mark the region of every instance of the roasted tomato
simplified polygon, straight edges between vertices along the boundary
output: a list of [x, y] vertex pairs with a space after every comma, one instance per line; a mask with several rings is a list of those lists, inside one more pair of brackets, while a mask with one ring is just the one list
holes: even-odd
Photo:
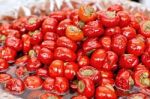
[[5, 90], [13, 94], [22, 94], [24, 92], [25, 88], [25, 86], [22, 80], [14, 78], [11, 79], [7, 81], [5, 86]]
[[83, 78], [85, 79], [81, 79], [78, 83], [78, 89], [77, 89], [79, 94], [83, 95], [89, 98], [92, 98], [90, 97], [94, 96], [95, 88], [94, 89], [94, 84], [92, 80], [87, 78]]
[[9, 65], [5, 59], [0, 58], [0, 72], [6, 70], [9, 66]]
[[65, 47], [70, 49], [74, 51], [76, 51], [77, 47], [77, 44], [75, 42], [68, 38], [64, 36], [62, 36], [58, 38], [56, 42], [56, 46], [59, 47]]
[[54, 90], [58, 93], [62, 94], [68, 91], [69, 89], [69, 84], [68, 80], [64, 77], [56, 77], [55, 79]]
[[91, 79], [94, 83], [98, 83], [101, 78], [101, 75], [99, 71], [95, 68], [91, 66], [85, 66], [81, 68], [80, 68], [78, 72], [77, 71], [77, 75], [78, 79], [82, 79], [86, 78]]
[[124, 53], [126, 49], [127, 39], [124, 35], [118, 34], [114, 35], [112, 38], [112, 42], [111, 47], [114, 52], [119, 55], [123, 54]]
[[65, 62], [64, 65], [64, 75], [68, 80], [72, 80], [76, 75], [79, 68], [77, 64], [74, 62]]
[[78, 13], [79, 17], [82, 21], [87, 22], [94, 20], [96, 17], [95, 9], [91, 6], [89, 5], [82, 5], [79, 9]]
[[39, 99], [47, 99], [49, 98], [52, 99], [50, 98], [55, 99], [64, 99], [62, 97], [55, 94], [49, 93], [45, 93], [41, 95], [40, 95]]
[[116, 12], [112, 11], [100, 11], [99, 13], [98, 11], [97, 17], [98, 15], [98, 20], [99, 18], [100, 22], [102, 22], [102, 25], [106, 27], [114, 27], [118, 25], [119, 25], [120, 19], [120, 18], [117, 14]]
[[88, 37], [96, 37], [101, 36], [104, 32], [102, 25], [98, 22], [100, 21], [91, 21], [87, 23], [83, 28], [84, 35]]
[[60, 36], [64, 36], [65, 34], [65, 33], [67, 26], [72, 25], [73, 24], [72, 20], [68, 19], [66, 19], [62, 21], [58, 24], [57, 30], [57, 34]]
[[48, 32], [55, 32], [57, 28], [58, 22], [55, 18], [46, 18], [42, 24], [42, 33], [46, 34], [44, 33]]
[[112, 86], [110, 84], [109, 87], [105, 86], [101, 86], [97, 87], [95, 95], [95, 99], [117, 99], [117, 96]]
[[68, 27], [67, 25], [66, 32], [65, 33], [67, 37], [74, 41], [79, 41], [83, 39], [84, 38], [84, 34], [83, 34], [82, 30], [81, 30], [77, 27], [73, 25], [69, 25]]
[[120, 66], [123, 68], [129, 69], [133, 68], [139, 64], [139, 61], [138, 57], [133, 54], [124, 54], [122, 55], [121, 56], [119, 62]]
[[76, 55], [72, 50], [65, 47], [57, 47], [54, 51], [54, 59], [59, 59], [65, 61], [75, 61], [76, 57]]
[[139, 32], [140, 33], [144, 36], [146, 37], [150, 37], [150, 21], [149, 20], [147, 21], [142, 22], [140, 27]]
[[127, 89], [127, 91], [131, 89], [134, 85], [134, 81], [132, 75], [132, 71], [124, 69], [123, 69], [119, 70], [119, 71], [117, 75], [115, 80], [115, 84], [119, 89], [124, 90], [126, 91]]
[[24, 83], [26, 87], [27, 88], [31, 90], [37, 89], [41, 88], [43, 82], [41, 78], [37, 76], [29, 76], [24, 79]]
[[43, 83], [42, 86], [43, 89], [48, 91], [52, 91], [54, 88], [55, 79], [48, 77], [47, 77]]
[[11, 79], [13, 77], [9, 74], [5, 73], [0, 73], [0, 83], [5, 83]]
[[61, 60], [53, 60], [49, 67], [49, 73], [50, 77], [54, 78], [59, 76], [60, 77], [64, 76], [64, 62]]

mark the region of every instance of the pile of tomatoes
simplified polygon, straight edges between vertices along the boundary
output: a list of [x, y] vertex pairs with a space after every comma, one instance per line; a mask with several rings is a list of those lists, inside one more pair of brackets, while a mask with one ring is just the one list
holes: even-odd
[[[78, 9], [71, 10], [69, 9], [63, 9], [60, 11], [51, 12], [48, 16], [38, 16], [34, 15], [26, 17], [22, 17], [8, 24], [1, 24], [0, 29], [0, 82], [5, 90], [13, 94], [18, 95], [22, 94], [27, 90], [34, 90], [41, 89], [44, 93], [40, 94], [40, 99], [63, 99], [63, 96], [69, 93], [76, 93], [70, 99], [116, 99], [123, 96], [129, 99], [149, 99], [150, 85], [150, 21], [147, 17], [140, 13], [135, 13], [133, 14], [127, 11], [120, 5], [115, 4], [109, 7], [105, 10], [100, 10], [98, 11], [89, 5], [83, 5]], [[9, 69], [15, 66], [15, 69], [9, 73]]]

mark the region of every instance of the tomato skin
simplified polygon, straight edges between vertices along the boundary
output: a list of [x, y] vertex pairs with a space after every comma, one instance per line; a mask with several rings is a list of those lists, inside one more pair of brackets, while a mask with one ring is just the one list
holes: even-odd
[[76, 51], [77, 47], [77, 44], [75, 42], [68, 38], [64, 36], [62, 36], [58, 38], [56, 42], [56, 46], [59, 47], [65, 47], [70, 49], [74, 51]]
[[101, 47], [100, 43], [98, 42], [98, 38], [96, 37], [92, 38], [87, 38], [84, 42], [82, 46], [83, 46], [83, 49], [86, 54], [90, 51], [97, 49]]
[[84, 37], [84, 33], [81, 31], [83, 30], [81, 30], [77, 27], [73, 25], [68, 25], [70, 26], [67, 26], [65, 34], [66, 36], [67, 37], [74, 41], [79, 41], [83, 39]]
[[77, 88], [78, 93], [87, 97], [88, 98], [92, 97], [93, 95], [94, 97], [95, 87], [94, 89], [94, 84], [92, 80], [87, 78], [83, 78], [85, 79], [81, 79], [78, 83], [78, 90]]
[[77, 73], [78, 80], [79, 79], [81, 80], [86, 78], [88, 79], [91, 79], [94, 83], [98, 83], [100, 81], [101, 77], [101, 75], [99, 71], [95, 68], [91, 66], [85, 66], [81, 68], [80, 68], [78, 72]]
[[140, 27], [140, 24], [136, 21], [134, 21], [132, 20], [129, 25], [131, 27], [138, 31]]
[[41, 95], [39, 99], [46, 99], [50, 98], [59, 99], [64, 99], [62, 97], [55, 94], [49, 93], [45, 93]]
[[114, 76], [114, 74], [110, 71], [102, 69], [100, 70], [99, 70], [102, 78], [113, 78]]
[[42, 33], [46, 34], [44, 33], [49, 32], [55, 32], [56, 30], [57, 24], [58, 26], [58, 21], [54, 18], [46, 18], [42, 24]]
[[46, 48], [41, 48], [39, 53], [38, 58], [39, 59], [41, 63], [46, 64], [50, 64], [53, 59], [53, 52], [50, 50]]
[[90, 64], [94, 67], [98, 69], [102, 68], [105, 58], [107, 54], [105, 50], [103, 49], [98, 49], [94, 51], [92, 55], [90, 60]]
[[68, 80], [72, 80], [76, 75], [79, 68], [79, 66], [74, 62], [67, 62], [65, 63], [64, 64], [64, 75]]
[[53, 78], [58, 77], [63, 77], [64, 75], [64, 62], [61, 60], [53, 60], [49, 67], [49, 76]]
[[104, 86], [101, 86], [97, 87], [95, 95], [95, 99], [117, 99], [117, 95], [116, 94], [114, 90], [113, 92], [113, 90], [108, 88]]
[[23, 34], [22, 36], [22, 40], [23, 46], [22, 44], [23, 48], [23, 51], [25, 54], [28, 53], [28, 52], [31, 48], [31, 39], [30, 41], [31, 37], [27, 34]]
[[97, 21], [91, 21], [87, 23], [83, 28], [83, 32], [85, 36], [90, 37], [96, 37], [101, 36], [104, 32], [102, 25]]
[[40, 43], [41, 43], [43, 36], [42, 32], [40, 30], [37, 30], [33, 31], [31, 33], [31, 31], [27, 34], [29, 34], [31, 38], [30, 37], [30, 41], [32, 45], [36, 45]]
[[54, 11], [56, 12], [51, 12], [49, 16], [52, 18], [57, 19], [57, 21], [61, 21], [65, 19], [66, 17], [64, 12], [62, 11]]
[[31, 90], [39, 89], [42, 85], [43, 81], [42, 80], [39, 76], [29, 76], [24, 79], [24, 83], [26, 87], [27, 88]]
[[131, 20], [128, 12], [124, 11], [120, 11], [116, 14], [120, 17], [120, 21], [119, 26], [122, 27], [128, 26], [130, 24]]
[[0, 73], [0, 83], [5, 83], [11, 79], [13, 77], [9, 74], [5, 73]]
[[100, 84], [102, 86], [104, 86], [108, 84], [113, 85], [114, 85], [115, 82], [113, 78], [102, 78]]
[[148, 54], [147, 52], [143, 54], [141, 58], [142, 62], [146, 67], [150, 68], [150, 54]]
[[27, 19], [27, 20], [25, 24], [26, 29], [29, 31], [33, 31], [39, 28], [42, 22], [42, 20], [39, 20], [41, 19], [36, 16], [29, 16]]
[[22, 80], [15, 78], [13, 78], [7, 81], [5, 86], [5, 90], [13, 94], [22, 94], [24, 92], [25, 88], [25, 86]]
[[15, 71], [15, 75], [19, 78], [22, 79], [27, 76], [28, 76], [28, 72], [26, 67], [24, 66], [18, 66]]
[[72, 25], [73, 24], [72, 20], [68, 19], [64, 19], [66, 20], [63, 20], [58, 24], [57, 31], [56, 31], [59, 36], [64, 36], [65, 34], [65, 33], [67, 26]]
[[80, 68], [86, 66], [88, 66], [90, 64], [90, 60], [88, 56], [84, 55], [82, 56], [79, 58], [78, 58], [77, 62]]
[[37, 75], [43, 78], [48, 77], [49, 73], [48, 75], [48, 70], [44, 68], [38, 68], [36, 71], [36, 75]]
[[123, 27], [122, 29], [122, 33], [128, 40], [133, 38], [136, 37], [136, 32], [134, 28], [130, 27]]
[[120, 21], [120, 17], [118, 16], [116, 12], [112, 11], [100, 11], [99, 13], [98, 11], [97, 17], [98, 15], [98, 20], [99, 18], [100, 22], [102, 22], [102, 25], [109, 28], [110, 27], [114, 27], [118, 25]]
[[1, 58], [0, 59], [0, 71], [2, 71], [6, 70], [9, 66], [9, 65], [6, 60], [5, 60]]
[[77, 95], [79, 96], [74, 96], [70, 99], [89, 99], [87, 97], [82, 95]]
[[42, 86], [43, 89], [48, 91], [52, 91], [54, 88], [55, 79], [51, 78], [52, 77], [47, 77], [43, 83]]
[[34, 71], [39, 68], [40, 68], [41, 64], [41, 62], [37, 59], [39, 58], [33, 57], [28, 60], [28, 64], [26, 66], [28, 71]]
[[150, 76], [149, 71], [148, 69], [138, 69], [140, 70], [136, 70], [133, 75], [134, 81], [135, 81], [135, 85], [142, 88], [146, 88], [150, 86], [149, 81], [150, 83], [149, 74]]
[[43, 38], [45, 39], [43, 40], [49, 40], [56, 41], [58, 37], [58, 34], [57, 34], [53, 32], [46, 32]]
[[4, 35], [8, 37], [13, 37], [20, 38], [21, 37], [21, 33], [17, 30], [11, 29], [5, 29], [7, 30], [3, 30], [2, 33]]
[[136, 94], [132, 94], [127, 97], [127, 99], [135, 99], [136, 97], [140, 99], [147, 99], [149, 98], [145, 98], [148, 96], [142, 93], [134, 93]]
[[122, 6], [118, 4], [115, 4], [110, 6], [106, 9], [109, 11], [113, 11], [118, 12], [123, 10], [123, 7]]
[[41, 48], [47, 48], [52, 51], [54, 50], [56, 46], [56, 42], [51, 40], [44, 40], [41, 44]]
[[118, 26], [114, 27], [106, 28], [105, 31], [104, 35], [108, 36], [112, 36], [117, 34], [121, 34], [121, 32], [122, 32], [120, 27]]
[[6, 46], [10, 47], [16, 50], [16, 51], [20, 51], [22, 48], [22, 40], [15, 37], [7, 37], [5, 42]]
[[111, 37], [107, 36], [103, 36], [100, 40], [101, 41], [99, 41], [103, 49], [104, 48], [106, 50], [111, 50]]
[[56, 77], [55, 79], [54, 90], [59, 93], [64, 93], [68, 91], [69, 89], [69, 84], [68, 80], [64, 77]]
[[119, 55], [123, 54], [125, 52], [126, 48], [127, 41], [126, 37], [120, 34], [117, 34], [113, 36], [112, 39], [112, 43], [111, 47], [114, 52]]
[[75, 61], [76, 57], [76, 54], [71, 50], [65, 47], [57, 47], [54, 51], [54, 59], [59, 59], [65, 61]]
[[16, 60], [14, 60], [16, 56], [16, 52], [13, 48], [9, 47], [3, 47], [1, 51], [0, 49], [0, 57], [4, 59], [9, 62], [14, 62]]
[[120, 66], [123, 68], [129, 69], [133, 68], [139, 64], [139, 61], [138, 57], [133, 54], [124, 54], [122, 55], [121, 56], [119, 62]]
[[150, 38], [150, 28], [149, 30], [150, 21], [143, 21], [140, 26], [139, 31], [139, 33], [148, 38], [149, 36]]
[[23, 55], [25, 56], [19, 57], [20, 58], [16, 59], [15, 64], [17, 66], [25, 66], [27, 63], [29, 59], [28, 55]]
[[145, 40], [144, 39], [140, 37], [135, 37], [137, 38], [134, 38], [128, 41], [127, 46], [127, 52], [131, 54], [133, 54], [137, 56], [139, 56], [144, 53], [144, 52], [146, 45], [145, 44]]
[[79, 17], [83, 22], [87, 22], [92, 21], [96, 18], [96, 14], [94, 8], [92, 6], [88, 5], [84, 5], [80, 7], [78, 13]]
[[129, 70], [125, 69], [121, 69], [121, 71], [120, 69], [116, 77], [115, 82], [115, 83], [117, 87], [122, 89], [123, 90], [130, 90], [134, 84], [134, 81], [132, 77], [132, 72]]

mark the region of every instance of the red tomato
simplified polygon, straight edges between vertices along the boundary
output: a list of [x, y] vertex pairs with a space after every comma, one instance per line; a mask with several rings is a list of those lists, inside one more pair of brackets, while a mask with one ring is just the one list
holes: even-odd
[[46, 64], [50, 64], [53, 59], [53, 52], [50, 50], [46, 48], [41, 48], [39, 53], [38, 58], [39, 59], [41, 63]]
[[37, 75], [43, 78], [46, 77], [48, 77], [49, 73], [48, 75], [48, 70], [44, 68], [38, 68], [36, 71], [36, 75]]
[[42, 24], [42, 33], [46, 34], [44, 33], [48, 32], [55, 32], [57, 28], [58, 22], [55, 18], [46, 18]]
[[139, 34], [140, 32], [143, 36], [147, 37], [150, 37], [150, 28], [149, 30], [150, 25], [150, 21], [146, 21], [142, 22], [139, 29]]
[[94, 96], [95, 88], [94, 89], [94, 84], [92, 80], [87, 78], [85, 78], [81, 79], [78, 83], [78, 89], [77, 89], [79, 94], [83, 95], [89, 98], [92, 98], [90, 97]]
[[111, 50], [111, 37], [107, 36], [103, 36], [100, 40], [100, 44], [102, 45], [102, 49], [103, 48], [106, 50]]
[[65, 19], [66, 17], [66, 12], [60, 11], [54, 11], [56, 12], [51, 12], [49, 16], [52, 18], [54, 18], [58, 20], [59, 21], [61, 21]]
[[139, 64], [139, 60], [138, 57], [133, 54], [123, 54], [120, 58], [119, 63], [122, 68], [130, 69], [133, 68]]
[[82, 95], [77, 95], [79, 96], [74, 96], [70, 99], [89, 99], [87, 97]]
[[90, 60], [88, 56], [84, 55], [80, 57], [77, 61], [80, 68], [84, 66], [88, 66], [90, 62]]
[[65, 47], [70, 49], [74, 51], [76, 51], [77, 47], [77, 44], [75, 42], [68, 38], [64, 36], [62, 36], [58, 38], [56, 42], [56, 46], [59, 47]]
[[105, 31], [104, 35], [108, 36], [112, 36], [117, 34], [121, 34], [121, 28], [118, 26], [114, 27], [106, 28]]
[[99, 83], [100, 83], [101, 86], [104, 86], [108, 84], [113, 85], [114, 85], [115, 82], [113, 78], [102, 78]]
[[69, 89], [69, 84], [68, 80], [64, 77], [56, 77], [55, 79], [54, 90], [59, 93], [64, 93], [68, 91]]
[[22, 80], [15, 78], [13, 78], [7, 81], [5, 86], [5, 90], [13, 94], [22, 94], [24, 92], [25, 88], [25, 86]]
[[115, 4], [110, 6], [106, 9], [109, 11], [114, 11], [118, 12], [123, 10], [123, 7], [122, 6], [118, 4]]
[[27, 63], [29, 59], [28, 55], [23, 55], [25, 56], [22, 56], [17, 59], [16, 58], [15, 65], [18, 66], [25, 66]]
[[140, 24], [136, 21], [131, 21], [129, 25], [131, 27], [135, 29], [135, 30], [139, 30], [140, 26]]
[[105, 86], [100, 86], [98, 87], [97, 87], [95, 95], [95, 99], [117, 99], [117, 95], [116, 95], [115, 91], [110, 88], [108, 88]]
[[64, 75], [68, 80], [72, 80], [76, 75], [79, 68], [78, 65], [74, 62], [67, 62], [65, 63], [64, 64]]
[[54, 78], [60, 76], [60, 77], [64, 76], [64, 62], [61, 60], [53, 60], [49, 67], [49, 73], [50, 77]]
[[48, 77], [47, 77], [43, 83], [42, 86], [43, 89], [48, 91], [52, 91], [54, 88], [55, 79]]
[[91, 21], [87, 23], [83, 28], [83, 32], [85, 36], [90, 37], [96, 37], [101, 36], [104, 32], [102, 25], [97, 21]]
[[80, 19], [85, 22], [93, 21], [95, 19], [96, 15], [95, 11], [93, 7], [89, 5], [83, 5], [85, 6], [80, 6], [78, 13]]
[[46, 32], [44, 36], [44, 40], [49, 40], [56, 41], [58, 37], [58, 34], [57, 34], [53, 32]]
[[44, 40], [41, 44], [41, 48], [48, 48], [48, 49], [53, 51], [54, 50], [56, 46], [56, 42], [52, 40]]
[[150, 54], [148, 53], [144, 53], [141, 58], [142, 62], [146, 67], [150, 68]]
[[26, 87], [27, 88], [32, 90], [41, 88], [41, 86], [43, 82], [41, 78], [37, 76], [29, 76], [24, 79], [24, 83]]
[[5, 59], [0, 58], [0, 71], [2, 71], [6, 70], [9, 66], [9, 65]]
[[15, 73], [17, 77], [21, 79], [27, 76], [28, 76], [28, 72], [26, 67], [24, 66], [20, 66], [16, 68]]
[[101, 77], [101, 75], [99, 71], [95, 68], [91, 66], [85, 66], [81, 68], [80, 68], [78, 72], [77, 73], [78, 80], [79, 79], [81, 80], [85, 78], [91, 79], [94, 83], [98, 83], [100, 81]]
[[31, 39], [30, 41], [31, 37], [27, 34], [23, 34], [22, 36], [22, 40], [23, 46], [22, 44], [23, 48], [23, 51], [25, 54], [28, 53], [28, 52], [31, 48]]
[[125, 52], [126, 48], [127, 40], [125, 36], [120, 34], [117, 34], [112, 37], [112, 42], [111, 47], [114, 52], [119, 55], [123, 54]]
[[57, 47], [54, 51], [54, 59], [59, 59], [65, 61], [75, 61], [76, 57], [76, 54], [71, 50], [65, 47]]
[[8, 81], [12, 78], [10, 74], [4, 73], [0, 73], [0, 83], [6, 83]]
[[99, 13], [98, 11], [98, 16], [97, 14], [98, 18], [102, 24], [103, 26], [108, 27], [114, 27], [118, 25], [119, 25], [120, 19], [120, 18], [117, 14], [116, 12], [112, 11], [100, 11]]
[[122, 29], [122, 33], [128, 40], [133, 38], [136, 37], [136, 32], [134, 28], [130, 27], [125, 27], [123, 28]]
[[73, 24], [72, 20], [68, 19], [64, 19], [66, 20], [63, 20], [58, 24], [57, 31], [56, 31], [59, 36], [64, 36], [65, 34], [65, 33], [67, 26], [72, 25]]
[[115, 85], [120, 89], [129, 91], [127, 90], [129, 90], [133, 87], [134, 83], [134, 81], [132, 77], [132, 71], [124, 69], [120, 69], [117, 75], [115, 81]]
[[114, 76], [114, 74], [110, 71], [102, 69], [101, 68], [100, 73], [102, 78], [113, 78]]

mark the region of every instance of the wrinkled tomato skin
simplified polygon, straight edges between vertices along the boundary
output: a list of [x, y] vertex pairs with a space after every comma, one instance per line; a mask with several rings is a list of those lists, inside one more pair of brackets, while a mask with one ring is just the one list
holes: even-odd
[[53, 60], [49, 67], [49, 76], [53, 78], [58, 77], [63, 77], [64, 75], [64, 62], [61, 60]]
[[56, 46], [56, 42], [51, 40], [44, 40], [41, 44], [41, 48], [47, 48], [52, 51], [54, 50]]
[[106, 27], [104, 35], [108, 36], [112, 36], [117, 34], [121, 34], [121, 32], [122, 32], [120, 27], [118, 26], [115, 27], [107, 28]]
[[123, 54], [124, 53], [126, 49], [127, 39], [126, 37], [120, 34], [116, 34], [118, 35], [114, 35], [112, 38], [112, 42], [111, 47], [114, 52], [119, 55]]
[[54, 51], [54, 59], [59, 59], [65, 61], [75, 61], [76, 57], [76, 54], [71, 50], [65, 47], [57, 47]]
[[48, 75], [48, 70], [44, 68], [40, 68], [36, 70], [36, 75], [37, 75], [43, 78], [48, 77], [49, 73]]
[[28, 52], [31, 48], [31, 39], [30, 41], [31, 37], [27, 34], [23, 34], [22, 37], [22, 41], [23, 45], [22, 43], [23, 48], [22, 48], [24, 53], [27, 54], [25, 53], [29, 53]]
[[133, 28], [137, 31], [139, 30], [140, 26], [140, 24], [136, 21], [131, 21], [129, 25], [129, 26]]
[[90, 60], [88, 56], [85, 55], [81, 56], [77, 61], [79, 62], [77, 62], [80, 68], [86, 66], [88, 66], [90, 64]]
[[48, 91], [52, 91], [54, 88], [55, 79], [48, 77], [47, 77], [43, 83], [42, 86], [43, 89]]
[[95, 99], [117, 99], [117, 95], [116, 95], [115, 91], [112, 90], [104, 86], [101, 86], [97, 87], [95, 95]]
[[2, 71], [6, 70], [9, 66], [9, 65], [5, 59], [0, 58], [0, 71]]
[[68, 25], [72, 25], [74, 23], [69, 19], [64, 19], [66, 20], [62, 20], [58, 25], [56, 33], [60, 36], [64, 36], [65, 34], [66, 29]]
[[29, 58], [28, 55], [23, 55], [25, 56], [19, 57], [20, 58], [16, 59], [15, 64], [17, 66], [25, 66], [27, 63]]
[[147, 52], [143, 54], [141, 58], [142, 62], [146, 67], [150, 68], [150, 54], [148, 54]]
[[28, 72], [26, 67], [24, 66], [20, 66], [16, 68], [15, 73], [16, 76], [21, 79], [27, 76], [28, 76]]
[[149, 30], [150, 21], [145, 21], [141, 22], [139, 30], [139, 33], [143, 35], [143, 36], [148, 38], [149, 36], [150, 38], [150, 28]]
[[5, 73], [0, 73], [0, 83], [5, 83], [11, 79], [13, 77], [9, 74]]
[[111, 50], [111, 37], [107, 36], [103, 36], [100, 40], [101, 41], [99, 41], [103, 49], [104, 48], [106, 50]]
[[88, 37], [96, 37], [101, 36], [104, 32], [102, 25], [97, 21], [91, 21], [87, 23], [83, 28], [84, 35]]
[[45, 40], [49, 40], [56, 41], [58, 37], [58, 34], [57, 34], [53, 32], [46, 32], [43, 38]]
[[42, 24], [42, 33], [46, 34], [44, 33], [49, 32], [55, 32], [57, 28], [56, 28], [58, 24], [58, 21], [54, 18], [46, 18]]
[[101, 81], [100, 84], [102, 86], [104, 86], [108, 84], [113, 85], [115, 84], [115, 82], [113, 78], [103, 78], [99, 81]]

